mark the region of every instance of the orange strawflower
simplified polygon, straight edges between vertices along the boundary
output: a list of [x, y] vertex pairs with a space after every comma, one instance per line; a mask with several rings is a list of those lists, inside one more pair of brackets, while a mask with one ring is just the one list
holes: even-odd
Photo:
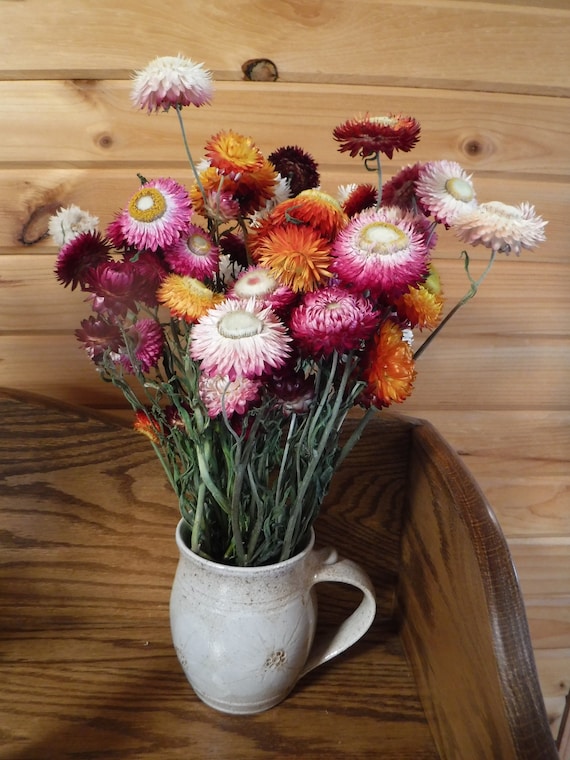
[[143, 410], [138, 410], [135, 414], [135, 418], [133, 424], [133, 430], [146, 436], [153, 444], [160, 444], [160, 435], [161, 431], [160, 426], [156, 419], [152, 418]]
[[286, 200], [277, 205], [269, 215], [269, 219], [272, 224], [282, 224], [309, 225], [318, 230], [321, 236], [332, 240], [340, 229], [344, 227], [348, 220], [347, 216], [338, 201], [332, 196], [322, 191], [315, 189], [307, 189], [295, 197]]
[[224, 295], [212, 291], [198, 279], [187, 276], [183, 276], [175, 274], [169, 274], [163, 280], [157, 292], [157, 301], [168, 308], [173, 316], [183, 319], [188, 322], [196, 322], [212, 308], [217, 304], [224, 300]]
[[265, 160], [263, 155], [251, 138], [230, 130], [221, 131], [215, 135], [206, 143], [205, 152], [212, 166], [218, 169], [220, 173], [233, 175], [258, 170], [263, 166]]
[[379, 332], [375, 335], [362, 374], [362, 379], [368, 384], [362, 393], [361, 401], [365, 405], [379, 408], [389, 406], [392, 402], [401, 403], [411, 394], [416, 373], [414, 366], [413, 352], [411, 346], [404, 339], [402, 330], [394, 320], [388, 318], [382, 325]]
[[395, 305], [399, 316], [409, 321], [411, 327], [434, 329], [440, 321], [443, 307], [443, 298], [429, 290], [430, 289], [423, 284], [417, 287], [408, 286], [408, 292], [402, 295], [397, 301]]
[[312, 291], [324, 283], [331, 277], [330, 266], [331, 262], [330, 245], [317, 231], [309, 227], [291, 224], [272, 229], [258, 242], [255, 253], [257, 263], [268, 270], [282, 284], [297, 292]]

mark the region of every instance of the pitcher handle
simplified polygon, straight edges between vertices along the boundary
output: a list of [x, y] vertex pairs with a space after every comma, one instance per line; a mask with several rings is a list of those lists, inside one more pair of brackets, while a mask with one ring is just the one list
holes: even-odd
[[322, 582], [336, 582], [351, 585], [359, 589], [363, 593], [363, 597], [358, 607], [334, 631], [324, 634], [320, 634], [314, 642], [300, 677], [340, 654], [354, 644], [367, 632], [375, 618], [376, 610], [376, 604], [374, 587], [369, 577], [360, 566], [351, 560], [339, 557], [335, 549], [327, 548], [315, 552], [315, 558], [317, 563], [312, 580], [312, 586]]

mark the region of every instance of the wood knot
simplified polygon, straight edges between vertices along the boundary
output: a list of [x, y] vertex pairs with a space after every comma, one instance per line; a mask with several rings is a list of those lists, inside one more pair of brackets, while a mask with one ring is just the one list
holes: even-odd
[[256, 59], [250, 59], [243, 63], [241, 68], [244, 75], [244, 79], [250, 81], [276, 81], [279, 76], [277, 67], [271, 60], [264, 58], [260, 58]]
[[97, 139], [97, 143], [100, 147], [104, 149], [108, 149], [112, 147], [113, 143], [113, 139], [111, 135], [107, 133], [102, 133]]
[[28, 219], [23, 225], [18, 240], [23, 246], [31, 246], [38, 243], [48, 236], [48, 225], [50, 217], [56, 213], [61, 207], [61, 203], [47, 203], [36, 208], [30, 214]]
[[472, 136], [464, 140], [461, 145], [461, 149], [464, 154], [470, 158], [479, 159], [490, 156], [495, 152], [495, 148], [491, 140], [482, 138], [479, 136]]

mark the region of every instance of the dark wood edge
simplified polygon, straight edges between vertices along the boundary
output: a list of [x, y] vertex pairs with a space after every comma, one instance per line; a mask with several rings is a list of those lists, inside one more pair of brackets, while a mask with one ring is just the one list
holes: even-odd
[[[493, 637], [493, 643], [499, 676], [505, 700], [505, 707], [514, 742], [521, 760], [558, 760], [558, 754], [550, 729], [540, 686], [524, 602], [516, 571], [505, 536], [492, 509], [468, 468], [452, 448], [437, 432], [432, 423], [422, 420], [412, 429], [412, 447], [428, 460], [437, 454], [438, 470], [449, 491], [457, 496], [457, 501], [461, 508], [461, 517], [471, 538], [481, 575]], [[537, 738], [543, 749], [540, 755], [536, 754]], [[535, 745], [529, 747], [529, 735]]]

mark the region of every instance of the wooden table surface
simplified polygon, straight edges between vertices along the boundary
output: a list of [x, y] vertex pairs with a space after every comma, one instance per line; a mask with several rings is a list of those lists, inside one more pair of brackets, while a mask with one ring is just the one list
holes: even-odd
[[[438, 757], [393, 620], [394, 542], [389, 529], [383, 550], [367, 526], [370, 499], [381, 489], [388, 500], [399, 498], [403, 473], [381, 473], [365, 478], [348, 469], [330, 494], [330, 505], [317, 524], [317, 534], [364, 565], [378, 589], [378, 619], [364, 639], [347, 653], [305, 677], [284, 704], [255, 717], [228, 717], [205, 706], [195, 697], [180, 668], [171, 644], [168, 613], [169, 592], [177, 560], [174, 532], [179, 512], [147, 440], [110, 421], [101, 421], [82, 411], [6, 392], [0, 398], [0, 759], [5, 760], [172, 758], [252, 760], [259, 758], [368, 758], [430, 760]], [[321, 599], [322, 625], [332, 625], [354, 602], [348, 594], [338, 599], [326, 588]], [[354, 492], [349, 516], [343, 506], [348, 487]], [[385, 478], [391, 479], [394, 488], [385, 488]]]

